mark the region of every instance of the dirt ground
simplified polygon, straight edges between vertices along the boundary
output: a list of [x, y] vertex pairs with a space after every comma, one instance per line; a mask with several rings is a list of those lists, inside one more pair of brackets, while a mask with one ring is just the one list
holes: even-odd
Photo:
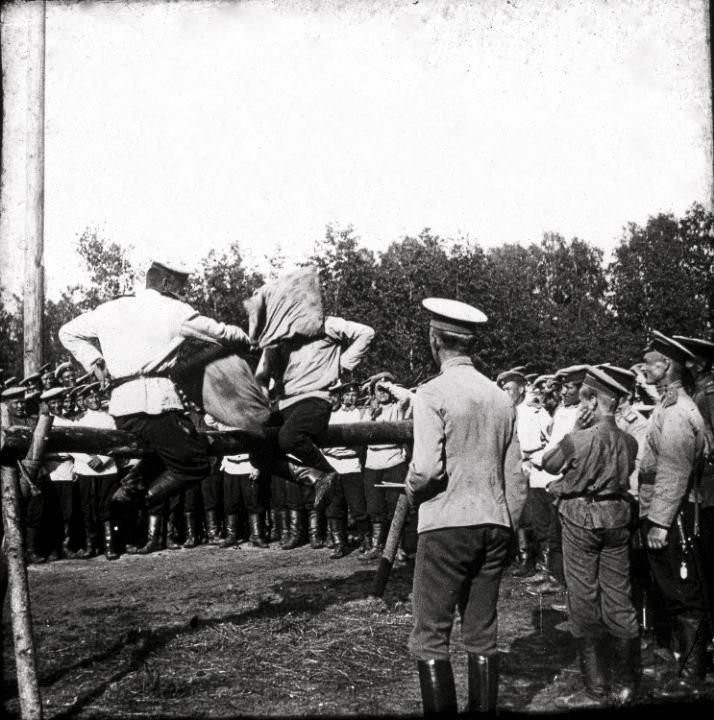
[[[356, 552], [341, 560], [329, 560], [329, 551], [304, 547], [286, 553], [274, 545], [264, 551], [245, 544], [233, 550], [204, 545], [192, 550], [164, 551], [147, 556], [124, 556], [111, 564], [102, 557], [89, 560], [66, 560], [28, 568], [44, 718], [223, 718], [241, 716], [405, 716], [421, 714], [418, 679], [406, 645], [412, 622], [410, 597], [412, 569], [410, 562], [395, 566], [382, 601], [368, 597], [377, 564], [359, 563]], [[549, 608], [553, 597], [532, 598], [521, 583], [506, 574], [502, 587], [500, 606], [500, 647], [502, 663], [499, 708], [519, 715], [555, 712], [554, 697], [580, 686], [575, 654], [565, 615]], [[5, 632], [3, 701], [7, 717], [19, 714], [10, 633]], [[466, 658], [456, 624], [453, 658], [460, 709], [466, 704]], [[650, 704], [649, 693], [658, 679], [644, 677], [642, 705]], [[2, 625], [10, 622], [6, 605]]]

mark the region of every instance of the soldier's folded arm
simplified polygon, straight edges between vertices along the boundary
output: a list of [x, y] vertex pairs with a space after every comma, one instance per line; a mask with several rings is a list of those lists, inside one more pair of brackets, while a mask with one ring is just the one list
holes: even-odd
[[250, 341], [248, 335], [238, 326], [217, 321], [211, 318], [201, 315], [197, 315], [184, 321], [180, 328], [180, 334], [184, 337], [193, 337], [215, 341], [223, 345], [231, 347], [250, 347]]
[[349, 371], [354, 370], [366, 354], [376, 333], [370, 326], [336, 317], [328, 316], [325, 320], [325, 334], [338, 342], [348, 345], [340, 355], [340, 369]]
[[567, 434], [555, 447], [545, 452], [542, 457], [542, 468], [547, 472], [554, 475], [558, 475], [564, 472], [571, 460], [574, 452], [574, 447], [572, 441]]
[[80, 315], [63, 325], [58, 332], [58, 337], [61, 343], [77, 360], [85, 369], [90, 370], [97, 362], [103, 362], [103, 357], [98, 346], [98, 329], [101, 325], [101, 320], [98, 316], [98, 311], [94, 310]]

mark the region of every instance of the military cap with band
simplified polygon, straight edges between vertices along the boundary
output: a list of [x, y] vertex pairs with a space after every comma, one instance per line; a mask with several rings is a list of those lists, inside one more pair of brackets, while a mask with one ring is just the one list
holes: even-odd
[[675, 335], [671, 338], [678, 342], [695, 355], [708, 360], [714, 360], [714, 343], [703, 339]]
[[63, 387], [55, 387], [44, 391], [40, 396], [40, 400], [45, 401], [60, 399], [68, 392], [68, 389]]
[[352, 391], [359, 392], [360, 384], [356, 381], [348, 381], [340, 384], [333, 387], [329, 388], [330, 392], [343, 393]]
[[545, 374], [538, 376], [533, 380], [532, 385], [536, 388], [543, 387], [548, 381], [553, 379], [555, 375], [549, 374]]
[[527, 374], [523, 374], [525, 379], [528, 384], [532, 384], [538, 377], [538, 373], [529, 373]]
[[25, 397], [26, 388], [22, 386], [14, 386], [6, 389], [0, 394], [0, 399], [3, 401], [18, 399], [24, 399]]
[[575, 365], [560, 369], [555, 374], [554, 379], [559, 380], [564, 383], [569, 383], [580, 384], [584, 382], [586, 372], [587, 372], [590, 366], [586, 365]]
[[71, 369], [73, 367], [71, 362], [65, 362], [59, 364], [55, 369], [54, 373], [56, 378], [59, 379], [60, 375], [66, 370]]
[[645, 349], [645, 353], [656, 352], [676, 362], [683, 364], [687, 361], [696, 360], [695, 355], [682, 344], [658, 331], [654, 330], [651, 333], [651, 338]]
[[628, 389], [621, 384], [602, 369], [592, 366], [588, 366], [582, 384], [582, 385], [614, 399], [618, 399], [630, 395]]
[[67, 397], [73, 398], [73, 399], [81, 396], [87, 384], [77, 385], [71, 388], [68, 388]]
[[164, 257], [160, 258], [152, 258], [150, 264], [149, 269], [157, 267], [163, 270], [179, 276], [188, 277], [190, 273], [189, 269], [182, 263], [178, 260]]
[[20, 379], [19, 385], [26, 386], [34, 382], [39, 382], [41, 378], [41, 374], [39, 372], [29, 375], [21, 380]]
[[515, 370], [510, 370], [500, 374], [497, 378], [497, 384], [502, 387], [509, 382], [515, 381], [519, 384], [524, 386], [527, 384], [525, 376], [522, 373]]
[[84, 374], [79, 377], [77, 377], [75, 383], [78, 385], [82, 385], [87, 383], [90, 379], [94, 377], [94, 373], [91, 371]]
[[391, 372], [387, 371], [381, 371], [371, 376], [364, 381], [361, 385], [362, 389], [367, 388], [373, 390], [377, 382], [385, 380], [389, 382], [396, 382], [395, 377]]
[[93, 392], [99, 392], [102, 383], [97, 382], [93, 382], [79, 386], [79, 390], [75, 393], [75, 397], [83, 397]]
[[630, 370], [608, 364], [601, 364], [597, 366], [597, 368], [608, 375], [621, 385], [627, 389], [629, 394], [635, 393], [636, 389], [636, 374]]
[[435, 329], [469, 336], [475, 334], [478, 325], [487, 322], [488, 318], [485, 314], [476, 308], [460, 301], [444, 298], [435, 298], [431, 297], [422, 300], [422, 306], [431, 314], [430, 326]]
[[46, 363], [39, 367], [38, 369], [38, 373], [43, 374], [50, 370], [51, 368], [51, 363]]
[[12, 376], [8, 378], [3, 382], [3, 388], [7, 389], [14, 386], [18, 383], [18, 379], [16, 376]]

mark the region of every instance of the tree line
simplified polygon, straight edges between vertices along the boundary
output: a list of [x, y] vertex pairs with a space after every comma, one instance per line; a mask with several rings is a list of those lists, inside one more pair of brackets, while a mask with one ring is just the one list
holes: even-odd
[[[323, 284], [325, 312], [372, 325], [377, 331], [372, 351], [359, 371], [361, 377], [386, 368], [394, 372], [399, 381], [411, 387], [435, 372], [428, 347], [427, 330], [428, 319], [420, 301], [427, 296], [449, 297], [473, 304], [488, 314], [489, 322], [480, 330], [475, 363], [488, 377], [517, 364], [539, 373], [578, 363], [613, 362], [627, 367], [640, 360], [649, 329], [712, 339], [714, 323], [714, 215], [696, 203], [681, 217], [663, 213], [649, 218], [644, 226], [628, 223], [610, 260], [606, 262], [603, 251], [576, 237], [568, 240], [556, 233], [545, 233], [541, 241], [527, 246], [512, 244], [486, 249], [467, 238], [442, 238], [427, 227], [417, 237], [405, 236], [377, 254], [363, 246], [354, 228], [329, 226], [304, 264], [316, 264]], [[123, 248], [88, 228], [77, 241], [77, 252], [89, 271], [89, 283], [66, 288], [58, 300], [46, 300], [43, 361], [57, 363], [67, 357], [57, 340], [57, 330], [67, 320], [105, 300], [130, 290], [136, 273]], [[247, 319], [241, 301], [269, 278], [246, 264], [238, 242], [223, 251], [210, 250], [191, 279], [188, 300], [199, 312], [246, 327]], [[22, 371], [22, 312], [0, 303], [0, 365], [6, 373]], [[274, 257], [272, 273], [280, 272], [283, 259]]]

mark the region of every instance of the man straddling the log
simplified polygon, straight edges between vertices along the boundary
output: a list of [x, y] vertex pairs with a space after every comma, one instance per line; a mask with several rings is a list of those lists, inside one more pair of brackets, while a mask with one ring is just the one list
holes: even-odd
[[601, 370], [592, 367], [587, 370], [580, 392], [581, 402], [589, 412], [579, 416], [574, 429], [543, 456], [543, 469], [562, 478], [552, 482], [549, 491], [556, 499], [561, 520], [564, 570], [568, 588], [567, 604], [571, 630], [577, 643], [584, 690], [556, 699], [556, 705], [565, 709], [602, 707], [611, 701], [624, 704], [632, 701], [639, 680], [640, 666], [639, 626], [631, 597], [629, 552], [630, 544], [631, 503], [628, 498], [629, 478], [635, 466], [637, 440], [616, 426], [615, 413], [620, 399], [629, 391]]
[[428, 297], [422, 304], [432, 315], [429, 334], [430, 348], [441, 373], [418, 388], [414, 402], [414, 451], [406, 482], [406, 493], [412, 505], [418, 507], [418, 540], [413, 593], [414, 625], [408, 647], [417, 658], [424, 714], [456, 714], [457, 702], [448, 646], [456, 608], [462, 617], [462, 637], [468, 654], [469, 710], [487, 712], [496, 710], [498, 682], [497, 629], [497, 604], [500, 582], [526, 493], [526, 481], [521, 471], [520, 447], [514, 430], [515, 412], [507, 397], [498, 387], [475, 369], [471, 360], [477, 324], [487, 321], [485, 315], [471, 306], [452, 300]]
[[166, 496], [201, 482], [209, 474], [210, 466], [206, 444], [184, 412], [184, 406], [171, 379], [162, 371], [144, 373], [143, 369], [183, 337], [202, 337], [230, 347], [242, 348], [250, 345], [246, 333], [238, 326], [221, 323], [201, 315], [180, 299], [188, 279], [188, 272], [167, 262], [154, 261], [147, 272], [145, 289], [134, 296], [125, 296], [106, 302], [65, 324], [59, 331], [59, 339], [67, 350], [88, 370], [92, 370], [103, 384], [114, 380], [108, 412], [115, 418], [117, 429], [134, 433], [156, 453], [157, 459], [142, 464], [148, 486], [147, 499], [150, 515], [148, 551], [160, 548], [160, 508]]
[[[296, 489], [308, 491], [310, 496], [302, 499], [312, 512], [318, 511], [330, 501], [337, 474], [315, 442], [327, 429], [332, 408], [329, 388], [338, 382], [343, 371], [350, 372], [356, 368], [367, 352], [374, 336], [374, 330], [366, 325], [332, 316], [325, 316], [322, 334], [314, 338], [297, 338], [281, 341], [264, 349], [256, 373], [256, 379], [267, 389], [272, 379], [278, 402], [278, 417], [273, 418], [280, 426], [278, 434], [279, 456], [274, 453], [253, 454], [252, 462], [262, 470], [269, 468], [273, 472], [308, 487]], [[282, 547], [287, 550], [298, 545], [303, 534], [300, 501], [287, 497], [290, 527], [290, 537]], [[310, 486], [304, 479], [314, 479]]]

